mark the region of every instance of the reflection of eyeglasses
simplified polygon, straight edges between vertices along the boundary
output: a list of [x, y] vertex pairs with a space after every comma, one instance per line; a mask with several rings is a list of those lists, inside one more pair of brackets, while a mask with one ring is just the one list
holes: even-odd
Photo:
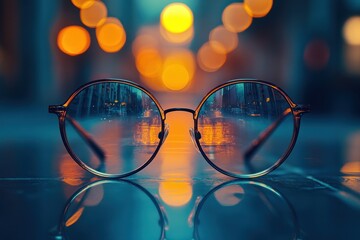
[[59, 126], [63, 142], [70, 155], [81, 167], [98, 176], [112, 178], [129, 176], [141, 170], [151, 162], [166, 138], [168, 131], [168, 127], [165, 123], [167, 113], [178, 111], [184, 111], [193, 114], [194, 128], [190, 130], [190, 134], [199, 151], [210, 165], [220, 172], [229, 176], [240, 178], [248, 178], [257, 177], [268, 173], [276, 168], [287, 158], [295, 144], [299, 131], [301, 115], [309, 111], [307, 107], [295, 104], [284, 91], [273, 84], [257, 80], [234, 80], [223, 84], [210, 91], [202, 100], [196, 110], [185, 108], [172, 108], [163, 110], [158, 102], [152, 94], [142, 87], [130, 81], [114, 79], [107, 79], [90, 82], [77, 89], [63, 105], [57, 105], [49, 106], [49, 112], [58, 114], [59, 120]]

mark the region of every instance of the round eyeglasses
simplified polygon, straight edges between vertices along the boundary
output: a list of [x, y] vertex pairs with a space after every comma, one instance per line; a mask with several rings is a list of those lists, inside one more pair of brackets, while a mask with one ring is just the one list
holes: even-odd
[[301, 116], [310, 110], [306, 106], [295, 104], [285, 92], [278, 87], [270, 83], [257, 80], [238, 79], [227, 82], [211, 90], [202, 100], [195, 110], [184, 108], [174, 108], [163, 110], [159, 103], [151, 93], [137, 84], [126, 80], [114, 79], [104, 79], [87, 83], [76, 90], [63, 105], [49, 105], [49, 112], [58, 114], [61, 136], [64, 144], [71, 157], [84, 169], [98, 176], [112, 178], [126, 177], [139, 171], [148, 165], [154, 158], [165, 140], [168, 133], [168, 129], [165, 123], [167, 113], [177, 111], [185, 111], [193, 114], [194, 128], [190, 130], [190, 134], [198, 150], [209, 164], [220, 172], [229, 176], [239, 178], [251, 178], [261, 176], [270, 172], [279, 166], [287, 158], [294, 146], [298, 135]]

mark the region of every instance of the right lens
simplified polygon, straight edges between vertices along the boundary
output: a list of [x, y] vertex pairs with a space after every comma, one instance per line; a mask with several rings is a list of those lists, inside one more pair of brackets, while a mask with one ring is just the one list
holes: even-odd
[[67, 108], [65, 119], [65, 127], [67, 144], [76, 158], [82, 162], [85, 167], [108, 176], [120, 176], [134, 171], [142, 166], [152, 158], [158, 147], [160, 142], [159, 135], [162, 129], [162, 121], [159, 108], [153, 99], [145, 92], [141, 89], [125, 82], [111, 82], [106, 81], [95, 83], [83, 89], [72, 99]]
[[294, 118], [290, 104], [285, 95], [276, 88], [268, 84], [260, 82], [245, 82], [236, 82], [227, 85], [212, 92], [201, 105], [198, 115], [198, 130], [202, 136], [199, 140], [202, 151], [211, 162], [221, 170], [233, 176], [242, 177], [249, 177], [263, 174], [274, 167], [279, 165], [292, 147], [295, 132], [294, 125]]

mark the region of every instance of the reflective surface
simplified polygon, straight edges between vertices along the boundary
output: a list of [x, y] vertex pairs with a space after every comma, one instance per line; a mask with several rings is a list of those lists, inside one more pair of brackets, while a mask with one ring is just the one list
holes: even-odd
[[[254, 181], [235, 181], [214, 170], [195, 149], [187, 130], [193, 126], [192, 114], [176, 112], [167, 115], [167, 122], [170, 128], [169, 135], [157, 156], [152, 163], [140, 172], [123, 180], [91, 184], [99, 179], [79, 167], [69, 156], [60, 139], [54, 115], [49, 115], [44, 109], [40, 112], [32, 111], [34, 117], [28, 121], [33, 124], [31, 129], [23, 125], [21, 117], [15, 115], [10, 119], [1, 119], [1, 126], [11, 126], [11, 128], [3, 128], [0, 147], [0, 227], [2, 239], [59, 239], [59, 235], [66, 239], [98, 238], [105, 239], [141, 239], [144, 233], [150, 239], [160, 239], [163, 232], [166, 239], [219, 239], [253, 239], [258, 236], [264, 239], [290, 239], [294, 236], [299, 239], [341, 239], [345, 237], [356, 240], [360, 233], [358, 226], [360, 214], [359, 126], [357, 122], [337, 120], [333, 122], [314, 117], [310, 115], [304, 119], [301, 132], [293, 154], [279, 169]], [[338, 137], [328, 138], [329, 128]], [[31, 114], [25, 110], [21, 114]]]

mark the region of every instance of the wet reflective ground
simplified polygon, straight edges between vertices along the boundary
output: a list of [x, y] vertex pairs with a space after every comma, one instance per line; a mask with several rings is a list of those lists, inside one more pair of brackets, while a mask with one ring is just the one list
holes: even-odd
[[[0, 118], [1, 131], [0, 146], [0, 227], [1, 239], [206, 239], [357, 239], [360, 234], [359, 226], [360, 222], [360, 126], [358, 122], [349, 120], [332, 120], [309, 116], [304, 117], [298, 141], [292, 154], [281, 167], [269, 175], [249, 181], [232, 179], [213, 170], [196, 150], [191, 141], [188, 130], [192, 125], [191, 115], [184, 113], [169, 114], [167, 122], [170, 126], [169, 136], [154, 161], [142, 171], [124, 180], [102, 181], [85, 172], [69, 157], [61, 142], [56, 117], [39, 112], [25, 111], [12, 113], [12, 118]], [[31, 126], [24, 124], [23, 115], [32, 115], [28, 122]]]

